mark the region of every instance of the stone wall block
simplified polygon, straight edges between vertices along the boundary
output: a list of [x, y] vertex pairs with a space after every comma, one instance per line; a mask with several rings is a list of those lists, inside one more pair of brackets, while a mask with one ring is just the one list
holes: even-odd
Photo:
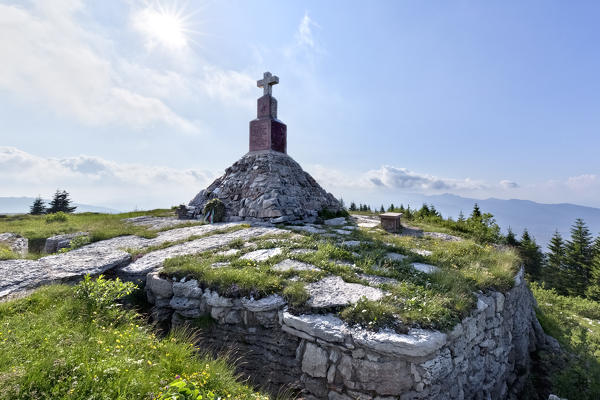
[[172, 287], [172, 292], [175, 297], [183, 297], [199, 299], [203, 295], [203, 291], [199, 286], [197, 280], [190, 280], [185, 282], [173, 282]]
[[302, 361], [302, 371], [308, 374], [313, 377], [326, 377], [327, 375], [328, 358], [329, 356], [326, 350], [317, 345], [313, 343], [307, 342]]
[[152, 292], [155, 297], [169, 298], [173, 296], [173, 285], [171, 281], [167, 279], [160, 277], [158, 272], [150, 272], [146, 277], [146, 290]]

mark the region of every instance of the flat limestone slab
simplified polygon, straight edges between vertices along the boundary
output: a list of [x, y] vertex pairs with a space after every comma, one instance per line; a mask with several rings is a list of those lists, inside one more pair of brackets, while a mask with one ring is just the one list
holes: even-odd
[[165, 260], [177, 256], [195, 254], [205, 251], [222, 247], [237, 239], [246, 240], [264, 235], [271, 234], [285, 233], [286, 231], [275, 228], [259, 227], [254, 227], [223, 234], [213, 235], [172, 246], [164, 249], [153, 251], [141, 257], [134, 262], [127, 266], [116, 270], [118, 276], [128, 280], [133, 279], [140, 279], [146, 276], [146, 274], [160, 267]]
[[412, 265], [416, 270], [424, 273], [429, 274], [439, 271], [439, 268], [435, 266], [429, 264], [419, 263], [413, 263]]
[[86, 246], [86, 247], [65, 253], [44, 257], [37, 260], [14, 260], [0, 261], [0, 299], [5, 297], [36, 288], [44, 284], [63, 282], [80, 278], [87, 274], [95, 275], [103, 273], [108, 270], [127, 263], [131, 258], [127, 252], [114, 248], [98, 246]]
[[447, 342], [447, 335], [441, 332], [412, 328], [406, 335], [387, 330], [376, 332], [358, 328], [352, 328], [339, 318], [331, 314], [305, 314], [296, 316], [284, 310], [282, 317], [283, 327], [286, 332], [299, 336], [305, 333], [331, 343], [345, 343], [351, 338], [356, 343], [377, 352], [394, 356], [398, 355], [416, 357], [423, 357], [433, 354]]
[[309, 225], [305, 225], [303, 226], [291, 226], [290, 229], [302, 231], [314, 234], [322, 234], [327, 232], [326, 230]]
[[413, 248], [415, 249], [411, 249], [411, 251], [419, 255], [424, 256], [430, 256], [434, 253], [433, 252], [429, 250], [423, 249]]
[[357, 214], [352, 214], [351, 217], [359, 227], [369, 228], [373, 228], [379, 226], [380, 222], [379, 218], [375, 217], [366, 216]]
[[265, 261], [269, 259], [282, 253], [282, 248], [272, 248], [270, 249], [261, 249], [250, 252], [239, 258], [245, 260], [250, 260], [258, 262]]
[[144, 226], [151, 230], [158, 230], [175, 227], [181, 225], [197, 222], [200, 222], [196, 220], [181, 220], [174, 217], [161, 217], [145, 215], [146, 216], [141, 216], [123, 219], [124, 222], [130, 223], [137, 226]]
[[306, 289], [311, 298], [307, 301], [307, 305], [312, 308], [327, 308], [345, 306], [356, 303], [363, 296], [370, 300], [379, 300], [384, 296], [384, 292], [379, 289], [355, 283], [347, 283], [341, 278], [337, 276], [330, 276], [319, 281], [306, 285]]
[[272, 267], [273, 271], [283, 272], [292, 270], [297, 271], [321, 271], [321, 269], [311, 264], [305, 263], [300, 261], [289, 259], [285, 259]]

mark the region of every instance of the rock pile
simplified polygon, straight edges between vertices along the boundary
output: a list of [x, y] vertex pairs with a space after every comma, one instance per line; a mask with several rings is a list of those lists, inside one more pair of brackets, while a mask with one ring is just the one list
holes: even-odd
[[326, 191], [287, 154], [268, 150], [248, 153], [226, 170], [224, 175], [217, 179], [206, 189], [201, 191], [189, 204], [187, 211], [187, 218], [200, 218], [205, 203], [214, 198], [220, 199], [225, 205], [226, 221], [264, 221], [279, 223], [299, 220], [308, 221], [316, 221], [319, 212], [324, 209], [333, 212], [341, 211], [342, 207], [336, 198]]

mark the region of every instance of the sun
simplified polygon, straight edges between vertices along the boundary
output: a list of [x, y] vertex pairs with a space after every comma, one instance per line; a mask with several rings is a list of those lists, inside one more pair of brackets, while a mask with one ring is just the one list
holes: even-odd
[[190, 15], [185, 15], [182, 8], [177, 8], [175, 4], [168, 7], [158, 1], [155, 4], [149, 5], [134, 15], [133, 23], [134, 27], [146, 37], [148, 47], [153, 48], [159, 45], [171, 50], [180, 50], [186, 48], [189, 42], [189, 35], [190, 31], [186, 25]]

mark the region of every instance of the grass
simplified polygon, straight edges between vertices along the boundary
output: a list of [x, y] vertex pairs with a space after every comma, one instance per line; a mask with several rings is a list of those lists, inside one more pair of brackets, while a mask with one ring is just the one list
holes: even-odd
[[[563, 398], [567, 398], [571, 400], [594, 400], [600, 398], [600, 303], [587, 299], [559, 295], [553, 290], [547, 290], [536, 284], [530, 285], [538, 304], [536, 314], [545, 332], [557, 339], [563, 348], [570, 353], [566, 361], [557, 360], [560, 367], [555, 370], [551, 379], [554, 393]], [[559, 355], [549, 353], [547, 362], [551, 363], [555, 362]]]
[[0, 243], [0, 261], [3, 260], [8, 260], [18, 258], [18, 255], [13, 252], [8, 245], [6, 245], [2, 243]]
[[[367, 284], [359, 274], [377, 275], [397, 279], [398, 283], [381, 286], [389, 294], [378, 301], [363, 300], [357, 305], [331, 310], [350, 323], [373, 329], [389, 327], [403, 332], [409, 326], [448, 330], [468, 314], [475, 304], [474, 291], [507, 290], [512, 287], [519, 262], [518, 254], [508, 249], [499, 249], [489, 245], [481, 245], [471, 240], [456, 242], [392, 235], [380, 229], [359, 229], [345, 236], [343, 240], [359, 240], [362, 244], [355, 248], [346, 248], [329, 239], [306, 233], [289, 235], [285, 242], [273, 242], [277, 236], [260, 238], [253, 241], [255, 248], [244, 247], [242, 243], [231, 243], [230, 248], [240, 249], [240, 254], [232, 256], [220, 256], [210, 251], [198, 255], [177, 257], [166, 261], [162, 274], [168, 276], [196, 278], [203, 286], [213, 289], [226, 296], [252, 296], [256, 298], [276, 293], [283, 295], [294, 309], [301, 310], [309, 297], [305, 285], [329, 275], [338, 275], [347, 282]], [[262, 262], [247, 261], [238, 258], [242, 254], [256, 249], [282, 247], [282, 254]], [[272, 266], [287, 258], [292, 258], [318, 267], [321, 271], [273, 271]], [[431, 274], [420, 273], [412, 268], [411, 262], [431, 263], [441, 268], [438, 272]], [[393, 261], [385, 257], [388, 252], [395, 252], [407, 255], [407, 260]], [[315, 250], [305, 254], [291, 254], [296, 247]], [[426, 249], [433, 253], [427, 257], [414, 253], [413, 249]], [[212, 263], [225, 261], [231, 263], [226, 267], [213, 268]]]
[[[209, 398], [261, 399], [266, 398], [238, 381], [228, 361], [212, 358], [192, 346], [190, 332], [175, 331], [163, 338], [158, 338], [134, 311], [117, 308], [95, 310], [89, 315], [86, 302], [76, 296], [73, 287], [55, 285], [42, 288], [26, 298], [0, 304], [0, 399], [14, 400], [23, 399], [155, 399], [165, 390], [172, 392], [177, 384], [195, 384]], [[172, 388], [164, 389], [171, 382]]]
[[83, 231], [90, 233], [90, 238], [92, 242], [125, 235], [136, 235], [148, 238], [156, 237], [156, 231], [152, 231], [142, 226], [136, 226], [126, 223], [123, 219], [145, 215], [158, 216], [173, 216], [172, 210], [159, 209], [157, 210], [134, 212], [115, 214], [85, 213], [68, 214], [66, 220], [53, 218], [52, 215], [24, 215], [4, 216], [0, 217], [0, 232], [12, 232], [23, 236], [29, 239], [29, 249], [33, 257], [39, 256], [43, 249], [46, 238], [59, 234], [72, 233]]

